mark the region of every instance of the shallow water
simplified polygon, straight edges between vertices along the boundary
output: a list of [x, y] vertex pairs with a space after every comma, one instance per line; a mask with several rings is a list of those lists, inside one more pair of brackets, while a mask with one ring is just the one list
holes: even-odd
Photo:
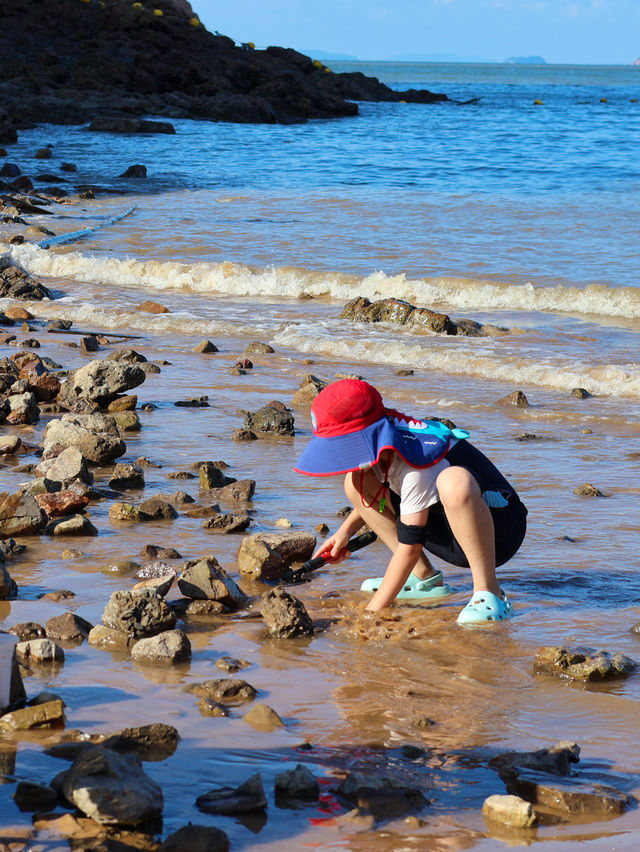
[[[52, 140], [57, 159], [78, 162], [83, 181], [134, 190], [114, 176], [135, 161], [150, 164], [146, 190], [55, 208], [56, 216], [40, 220], [58, 233], [100, 222], [136, 203], [130, 217], [78, 244], [46, 251], [30, 246], [10, 247], [14, 258], [61, 296], [52, 302], [29, 306], [41, 319], [65, 316], [78, 328], [140, 335], [130, 344], [153, 360], [171, 361], [137, 390], [140, 402], [153, 401], [158, 409], [139, 412], [143, 430], [127, 437], [126, 461], [147, 457], [145, 494], [185, 490], [197, 498], [197, 482], [166, 477], [200, 459], [225, 459], [233, 476], [257, 480], [250, 531], [271, 530], [283, 515], [299, 530], [337, 526], [336, 511], [346, 503], [339, 481], [295, 477], [290, 468], [311, 434], [307, 408], [294, 408], [297, 437], [238, 444], [229, 437], [248, 411], [277, 398], [289, 405], [304, 375], [359, 374], [379, 387], [386, 401], [412, 414], [446, 416], [464, 428], [515, 484], [530, 510], [526, 545], [499, 575], [517, 610], [513, 621], [479, 630], [456, 626], [455, 617], [471, 591], [468, 571], [444, 567], [455, 594], [438, 608], [395, 606], [386, 615], [364, 618], [360, 581], [383, 573], [388, 556], [378, 543], [294, 590], [325, 629], [310, 641], [266, 642], [257, 618], [221, 619], [214, 629], [188, 626], [194, 652], [191, 663], [162, 673], [85, 645], [69, 650], [62, 671], [25, 679], [28, 693], [51, 687], [68, 703], [67, 725], [98, 733], [159, 720], [176, 725], [182, 738], [175, 756], [144, 768], [164, 786], [164, 836], [190, 820], [224, 828], [236, 849], [299, 850], [489, 849], [538, 842], [591, 849], [636, 848], [640, 813], [635, 807], [614, 821], [544, 827], [505, 841], [480, 816], [483, 799], [504, 787], [485, 761], [502, 748], [534, 749], [568, 738], [581, 744], [584, 768], [613, 773], [623, 789], [640, 796], [637, 720], [640, 677], [589, 690], [531, 674], [533, 653], [540, 644], [586, 644], [640, 658], [639, 639], [628, 630], [640, 617], [640, 583], [637, 558], [640, 430], [639, 295], [633, 199], [638, 177], [629, 149], [637, 128], [637, 74], [629, 69], [457, 69], [444, 66], [381, 68], [395, 86], [436, 83], [459, 100], [481, 93], [478, 107], [363, 104], [361, 118], [284, 129], [178, 122], [177, 137], [130, 140], [65, 127], [27, 130], [9, 156], [27, 168], [30, 151]], [[101, 532], [94, 540], [28, 540], [28, 553], [9, 564], [20, 589], [19, 600], [0, 604], [2, 627], [71, 610], [97, 624], [110, 593], [133, 582], [100, 570], [118, 559], [134, 558], [148, 542], [177, 547], [185, 559], [212, 553], [236, 576], [237, 536], [213, 536], [190, 518], [130, 527], [109, 522], [109, 500], [92, 505], [89, 515]], [[421, 825], [400, 821], [360, 835], [337, 825], [330, 788], [336, 774], [365, 765], [412, 779], [432, 802]], [[440, 337], [385, 325], [357, 325], [339, 318], [343, 304], [353, 296], [397, 297], [510, 330], [497, 338]], [[213, 663], [225, 653], [251, 662], [242, 674], [287, 723], [281, 732], [257, 733], [234, 710], [231, 718], [204, 718], [182, 686], [219, 675]], [[259, 769], [271, 800], [265, 825], [203, 815], [193, 805], [197, 795], [224, 783], [239, 783]], [[292, 761], [303, 762], [326, 781], [322, 807], [282, 810], [272, 801], [273, 778]], [[48, 782], [66, 764], [43, 755], [37, 738], [18, 747], [14, 777]], [[89, 359], [68, 346], [73, 336], [36, 332], [42, 351], [71, 370]], [[228, 375], [247, 342], [270, 341], [277, 353], [251, 357], [256, 367], [244, 377]], [[28, 825], [12, 802], [13, 780], [0, 789], [0, 822]], [[2, 467], [2, 489], [14, 490], [28, 477], [15, 470], [22, 457]], [[526, 409], [504, 408], [495, 401], [521, 387], [532, 405]], [[76, 598], [62, 605], [38, 600], [38, 594], [60, 588], [75, 590]], [[173, 312], [155, 317], [136, 310], [146, 297], [165, 303]], [[609, 496], [600, 500], [576, 497], [572, 489], [588, 480]], [[176, 409], [174, 400], [206, 394], [210, 408]], [[428, 752], [417, 764], [401, 756], [400, 745], [422, 744]], [[44, 423], [15, 430], [28, 443], [38, 443]], [[207, 357], [190, 351], [205, 336], [221, 350]], [[79, 560], [61, 558], [69, 545], [84, 551]], [[426, 714], [436, 724], [419, 730], [412, 721]], [[569, 394], [578, 385], [594, 394], [582, 401]], [[396, 377], [398, 367], [414, 368], [414, 376]], [[540, 440], [516, 441], [521, 433], [535, 433]], [[542, 93], [544, 113], [530, 103]]]

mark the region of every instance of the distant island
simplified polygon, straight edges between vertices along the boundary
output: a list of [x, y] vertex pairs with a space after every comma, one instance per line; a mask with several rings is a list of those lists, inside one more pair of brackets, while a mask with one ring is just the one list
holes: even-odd
[[504, 60], [504, 64], [520, 64], [543, 65], [547, 64], [546, 60], [543, 57], [535, 55], [525, 57], [521, 56], [511, 57]]

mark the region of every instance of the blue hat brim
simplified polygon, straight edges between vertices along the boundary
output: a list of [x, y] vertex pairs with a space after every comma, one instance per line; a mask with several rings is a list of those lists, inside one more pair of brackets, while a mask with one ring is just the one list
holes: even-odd
[[331, 437], [314, 436], [301, 455], [294, 469], [298, 473], [310, 476], [331, 476], [366, 469], [379, 461], [381, 453], [386, 449], [391, 449], [398, 453], [406, 463], [415, 468], [424, 468], [433, 465], [443, 458], [450, 446], [450, 441], [436, 435], [423, 432], [413, 432], [398, 429], [388, 417], [384, 417], [364, 429], [348, 434]]

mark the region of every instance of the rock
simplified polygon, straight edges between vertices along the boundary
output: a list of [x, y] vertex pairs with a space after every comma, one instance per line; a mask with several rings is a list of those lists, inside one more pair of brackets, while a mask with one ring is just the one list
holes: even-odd
[[284, 724], [280, 716], [270, 706], [263, 704], [254, 704], [251, 708], [242, 718], [255, 729], [259, 731], [270, 732], [278, 728], [284, 727]]
[[22, 174], [20, 167], [16, 164], [8, 162], [1, 167], [0, 172], [0, 177], [8, 177], [13, 178], [17, 177]]
[[91, 631], [88, 637], [88, 643], [93, 646], [110, 650], [127, 650], [131, 641], [129, 634], [123, 631], [110, 628], [103, 625], [96, 625]]
[[56, 519], [50, 522], [46, 529], [46, 533], [57, 537], [62, 536], [94, 536], [98, 535], [98, 530], [87, 517], [77, 514], [72, 516]]
[[10, 575], [3, 562], [0, 562], [0, 600], [7, 600], [16, 598], [18, 594], [18, 587], [17, 585]]
[[122, 411], [114, 411], [112, 415], [120, 432], [125, 432], [140, 431], [142, 426], [138, 416], [134, 411], [128, 410]]
[[176, 578], [174, 572], [161, 577], [143, 580], [137, 583], [133, 587], [134, 590], [144, 588], [152, 589], [154, 591], [163, 598], [168, 594]]
[[398, 817], [413, 812], [422, 810], [429, 802], [419, 789], [406, 786], [391, 776], [387, 776], [382, 773], [368, 774], [357, 772], [350, 772], [337, 789], [338, 795], [357, 806], [362, 811], [370, 813], [377, 819], [388, 819]]
[[47, 517], [33, 496], [26, 493], [18, 492], [5, 498], [0, 504], [0, 538], [7, 538], [15, 536], [36, 535], [40, 533], [46, 525]]
[[239, 480], [219, 488], [210, 489], [200, 492], [200, 499], [221, 500], [236, 502], [248, 502], [252, 499], [255, 489], [256, 484], [254, 480]]
[[208, 698], [202, 698], [197, 705], [202, 716], [209, 717], [220, 718], [229, 716], [229, 710], [225, 707]]
[[275, 794], [277, 798], [311, 801], [317, 801], [320, 794], [320, 788], [317, 780], [307, 767], [299, 763], [296, 767], [277, 774], [275, 780]]
[[14, 800], [20, 811], [27, 812], [33, 811], [44, 812], [48, 812], [54, 809], [58, 802], [58, 795], [56, 791], [48, 785], [25, 781], [19, 781], [13, 796]]
[[535, 825], [537, 818], [531, 803], [517, 796], [509, 795], [492, 795], [486, 799], [483, 805], [482, 812], [488, 820], [494, 821], [513, 828], [528, 828]]
[[20, 642], [16, 646], [16, 654], [20, 660], [27, 663], [40, 664], [58, 663], [64, 661], [64, 650], [49, 638], [42, 639], [36, 639]]
[[139, 505], [140, 512], [146, 515], [153, 520], [171, 520], [177, 518], [178, 514], [169, 501], [159, 495], [149, 498]]
[[61, 615], [53, 617], [48, 620], [45, 625], [47, 638], [56, 641], [67, 643], [80, 644], [87, 638], [93, 627], [89, 622], [72, 612], [67, 612]]
[[37, 150], [33, 157], [36, 159], [51, 159], [53, 155], [52, 149], [49, 147], [45, 147]]
[[89, 335], [87, 336], [82, 336], [79, 342], [81, 351], [86, 354], [96, 352], [100, 350], [100, 345], [95, 335]]
[[32, 639], [45, 638], [46, 636], [45, 628], [40, 624], [33, 622], [21, 622], [9, 628], [9, 632], [17, 636], [20, 642], [27, 641]]
[[68, 403], [70, 408], [76, 404], [78, 399], [104, 406], [108, 405], [117, 396], [142, 384], [146, 377], [146, 373], [139, 364], [115, 361], [108, 359], [92, 361], [69, 376], [63, 385], [59, 397], [60, 402], [64, 405]]
[[122, 502], [116, 502], [110, 507], [109, 514], [109, 520], [117, 522], [121, 521], [130, 522], [142, 522], [151, 521], [152, 517], [141, 510], [140, 508], [128, 503]]
[[162, 561], [155, 561], [144, 566], [138, 570], [135, 576], [140, 579], [147, 580], [165, 579], [169, 575], [170, 575], [177, 579], [178, 572], [174, 567]]
[[104, 625], [137, 639], [156, 635], [160, 633], [174, 628], [176, 620], [175, 616], [164, 600], [152, 590], [141, 589], [134, 591], [117, 591], [112, 594], [103, 613], [102, 618]]
[[414, 376], [414, 369], [401, 368], [394, 371], [394, 375], [402, 377]]
[[434, 332], [454, 335], [458, 333], [458, 328], [448, 315], [435, 312], [425, 308], [418, 308], [404, 301], [391, 298], [372, 302], [365, 297], [359, 297], [352, 300], [345, 305], [340, 317], [363, 323], [390, 322], [396, 324], [423, 327]]
[[6, 402], [9, 407], [9, 413], [7, 416], [7, 422], [14, 424], [27, 425], [37, 423], [40, 417], [40, 411], [34, 394], [29, 392], [25, 392], [8, 396]]
[[575, 816], [609, 817], [621, 814], [630, 803], [629, 796], [610, 786], [577, 779], [558, 777], [531, 770], [525, 770], [517, 775], [508, 785], [509, 790], [537, 805]]
[[198, 408], [205, 407], [209, 407], [208, 396], [203, 396], [198, 398], [191, 398], [184, 400], [179, 400], [174, 402], [174, 406], [179, 407]]
[[572, 769], [572, 765], [579, 762], [580, 756], [580, 747], [575, 743], [562, 741], [550, 748], [544, 748], [531, 752], [522, 752], [510, 751], [494, 756], [489, 762], [489, 766], [497, 772], [505, 783], [509, 783], [518, 773], [527, 770], [539, 771], [549, 774], [561, 776], [570, 776]]
[[190, 472], [186, 471], [175, 471], [167, 474], [167, 479], [178, 480], [191, 480], [196, 478], [194, 474]]
[[37, 595], [38, 599], [46, 600], [57, 603], [63, 602], [71, 599], [75, 597], [75, 593], [70, 590], [66, 590], [62, 589], [62, 590], [53, 591], [48, 593], [41, 593]]
[[[64, 707], [62, 700], [54, 700], [6, 713], [0, 719], [0, 732], [9, 733], [20, 731], [27, 731], [42, 728], [56, 728], [63, 727], [65, 722]], [[33, 640], [37, 641], [47, 641], [45, 640]]]
[[112, 751], [97, 745], [87, 745], [74, 762], [70, 769], [59, 777], [56, 784], [67, 800], [90, 818], [101, 824], [116, 825], [134, 825], [159, 818], [162, 814], [163, 796], [160, 786], [144, 773], [139, 758], [134, 755], [117, 755]]
[[166, 839], [159, 847], [158, 852], [198, 852], [229, 852], [229, 840], [225, 832], [212, 826], [200, 826], [189, 823], [170, 835]]
[[182, 618], [188, 620], [204, 621], [217, 620], [219, 615], [228, 611], [227, 607], [219, 601], [183, 598], [172, 604], [174, 611]]
[[175, 727], [162, 723], [153, 723], [148, 725], [132, 728], [126, 728], [108, 736], [102, 740], [101, 745], [119, 753], [135, 753], [141, 761], [162, 761], [174, 754], [177, 748], [180, 737]]
[[112, 416], [96, 414], [85, 415], [75, 414], [65, 414], [62, 418], [50, 421], [44, 432], [44, 457], [49, 458], [59, 455], [63, 450], [72, 447], [77, 448], [86, 460], [97, 465], [109, 464], [126, 452], [126, 445], [122, 439]]
[[209, 340], [203, 340], [194, 347], [191, 351], [203, 354], [214, 353], [219, 351], [218, 347]]
[[87, 461], [76, 446], [70, 446], [55, 457], [44, 461], [36, 468], [36, 474], [44, 477], [46, 487], [48, 491], [66, 491], [73, 482], [79, 481], [89, 485], [93, 484], [93, 476], [89, 470]]
[[15, 435], [8, 435], [0, 437], [0, 455], [14, 455], [20, 447], [22, 443], [21, 439]]
[[244, 350], [243, 354], [272, 354], [275, 352], [274, 348], [270, 345], [266, 343], [259, 341], [254, 341], [246, 346]]
[[591, 483], [585, 483], [573, 489], [573, 493], [578, 496], [606, 498], [606, 495]]
[[245, 531], [250, 524], [250, 517], [246, 514], [237, 515], [227, 514], [217, 514], [212, 517], [203, 523], [202, 528], [215, 533], [228, 534], [237, 534]]
[[275, 521], [275, 526], [283, 528], [292, 528], [293, 525], [290, 520], [284, 517], [282, 517]]
[[198, 464], [200, 490], [208, 490], [223, 487], [236, 481], [235, 479], [227, 477], [219, 467], [214, 462], [208, 461]]
[[168, 494], [162, 496], [169, 502], [176, 508], [182, 509], [185, 506], [191, 504], [195, 504], [194, 498], [186, 492], [182, 491], [178, 491]]
[[206, 698], [223, 705], [238, 705], [251, 702], [255, 699], [257, 692], [252, 686], [242, 679], [220, 678], [197, 683], [187, 687], [187, 691], [193, 694], [197, 697]]
[[168, 308], [161, 304], [153, 301], [148, 300], [137, 306], [139, 310], [148, 313], [159, 314], [172, 313]]
[[139, 489], [144, 488], [145, 484], [144, 471], [136, 465], [119, 463], [116, 466], [109, 481], [109, 486], [114, 489], [119, 490]]
[[523, 391], [517, 390], [498, 400], [496, 403], [503, 406], [514, 406], [520, 408], [524, 408], [529, 407], [529, 403]]
[[579, 399], [583, 399], [590, 398], [592, 395], [585, 389], [580, 387], [572, 388], [571, 395], [572, 396]]
[[273, 434], [291, 436], [295, 435], [294, 422], [293, 414], [287, 410], [282, 410], [272, 405], [267, 405], [254, 412], [247, 412], [244, 423], [244, 428], [257, 433]]
[[302, 635], [313, 635], [315, 628], [302, 602], [281, 588], [276, 588], [263, 594], [261, 601], [261, 611], [270, 635], [279, 638], [289, 638]]
[[49, 518], [67, 516], [72, 513], [80, 512], [88, 505], [89, 501], [86, 496], [79, 495], [74, 492], [69, 490], [65, 490], [50, 494], [45, 494], [35, 495], [37, 503], [46, 513]]
[[246, 598], [235, 582], [221, 567], [215, 557], [208, 557], [197, 561], [186, 564], [178, 580], [178, 586], [184, 596], [193, 599], [202, 599], [218, 601], [229, 607], [236, 609], [244, 603]]
[[234, 673], [250, 665], [247, 661], [233, 658], [228, 656], [224, 656], [217, 659], [215, 664], [218, 668], [229, 673]]
[[196, 800], [196, 807], [206, 813], [226, 815], [261, 810], [267, 806], [267, 801], [260, 773], [256, 773], [237, 788], [226, 786], [215, 788], [200, 796]]
[[303, 406], [311, 406], [319, 392], [328, 386], [328, 382], [320, 379], [311, 374], [307, 374], [304, 378], [299, 388], [294, 395], [292, 401], [292, 405]]
[[[0, 258], [0, 297], [32, 301], [40, 301], [44, 299], [53, 299], [52, 293], [23, 270], [15, 266], [4, 266]], [[42, 213], [47, 212], [38, 208], [32, 208]]]
[[191, 657], [191, 644], [186, 634], [178, 630], [169, 630], [149, 638], [141, 639], [135, 643], [131, 651], [132, 658], [137, 662], [156, 664], [173, 664], [188, 661]]
[[244, 429], [235, 429], [232, 434], [232, 439], [236, 441], [249, 441], [258, 440], [258, 436], [250, 430]]
[[579, 647], [572, 648], [560, 647], [541, 647], [536, 650], [534, 662], [534, 674], [549, 674], [573, 680], [581, 680], [587, 682], [597, 682], [614, 678], [624, 678], [632, 674], [638, 666], [637, 662], [620, 653], [610, 653], [606, 651], [597, 651], [591, 648]]
[[163, 560], [168, 559], [178, 559], [182, 558], [180, 553], [173, 548], [167, 548], [151, 544], [149, 544], [144, 546], [139, 555], [146, 558]]
[[120, 176], [122, 178], [147, 178], [147, 169], [145, 165], [140, 164], [136, 164], [128, 167]]
[[107, 409], [110, 412], [134, 411], [137, 406], [138, 398], [136, 395], [123, 395], [115, 398], [108, 404]]
[[93, 119], [89, 125], [88, 130], [94, 132], [107, 132], [125, 134], [152, 133], [159, 134], [175, 134], [175, 128], [168, 122], [161, 122], [135, 118], [107, 116], [98, 116]]
[[140, 564], [133, 560], [120, 560], [114, 563], [109, 563], [101, 568], [101, 573], [109, 575], [125, 576], [129, 576], [140, 569]]
[[301, 532], [292, 533], [260, 533], [245, 537], [242, 541], [237, 554], [238, 567], [240, 572], [255, 579], [265, 579], [269, 580], [281, 578], [291, 565], [304, 562], [310, 558], [316, 546], [317, 540], [313, 534]]

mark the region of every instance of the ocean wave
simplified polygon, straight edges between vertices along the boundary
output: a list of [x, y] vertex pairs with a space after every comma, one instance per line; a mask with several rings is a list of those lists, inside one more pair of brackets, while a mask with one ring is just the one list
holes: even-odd
[[94, 284], [107, 284], [149, 291], [177, 291], [191, 293], [215, 293], [238, 297], [297, 298], [303, 294], [345, 302], [357, 296], [363, 296], [372, 300], [394, 297], [419, 305], [449, 310], [561, 312], [629, 319], [640, 317], [640, 289], [629, 287], [614, 288], [595, 284], [582, 288], [563, 286], [539, 286], [457, 278], [408, 279], [404, 274], [390, 275], [377, 271], [365, 277], [293, 267], [253, 268], [233, 262], [218, 263], [166, 261], [143, 261], [132, 258], [103, 257], [74, 251], [50, 252], [33, 245], [10, 246], [11, 256], [31, 274], [56, 278], [72, 278]]

